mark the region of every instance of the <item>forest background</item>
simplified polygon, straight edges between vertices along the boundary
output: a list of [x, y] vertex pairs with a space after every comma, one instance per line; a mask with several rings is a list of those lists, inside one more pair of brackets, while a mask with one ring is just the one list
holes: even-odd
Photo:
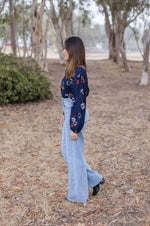
[[[148, 70], [150, 26], [149, 25], [149, 1], [126, 1], [124, 0], [120, 1], [114, 0], [110, 1], [86, 0], [88, 1], [82, 0], [75, 1], [71, 0], [65, 1], [66, 0], [57, 1], [53, 0], [35, 1], [25, 0], [11, 1], [1, 0], [0, 9], [0, 32], [1, 36], [0, 47], [0, 51], [7, 52], [6, 47], [11, 45], [11, 52], [16, 55], [21, 56], [35, 58], [38, 62], [42, 70], [46, 70], [46, 58], [52, 57], [52, 52], [49, 51], [52, 50], [59, 55], [60, 64], [64, 64], [63, 56], [62, 54], [64, 41], [68, 36], [77, 35], [81, 37], [85, 43], [88, 52], [108, 53], [109, 58], [117, 63], [122, 62], [126, 72], [130, 70], [130, 66], [127, 61], [126, 53], [139, 51], [141, 59], [142, 57], [144, 63], [143, 68], [143, 73], [140, 82], [142, 84], [147, 84], [148, 80], [147, 72]], [[99, 23], [95, 23], [93, 19], [97, 17], [99, 13]]]

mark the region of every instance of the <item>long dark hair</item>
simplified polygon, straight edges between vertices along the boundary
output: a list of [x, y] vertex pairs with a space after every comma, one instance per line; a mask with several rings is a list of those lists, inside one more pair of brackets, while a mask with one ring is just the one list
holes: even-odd
[[69, 54], [69, 58], [67, 62], [65, 72], [67, 80], [70, 80], [71, 76], [75, 73], [76, 68], [79, 66], [84, 66], [86, 68], [85, 51], [85, 47], [83, 42], [80, 37], [74, 36], [73, 36], [66, 39], [65, 42], [64, 48], [66, 49]]

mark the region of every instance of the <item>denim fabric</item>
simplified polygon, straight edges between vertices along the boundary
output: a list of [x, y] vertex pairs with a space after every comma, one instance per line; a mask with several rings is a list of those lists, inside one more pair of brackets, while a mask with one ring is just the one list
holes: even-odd
[[62, 105], [65, 117], [64, 126], [63, 124], [62, 143], [62, 153], [66, 163], [68, 167], [69, 192], [67, 199], [70, 201], [75, 202], [80, 202], [85, 204], [88, 199], [89, 195], [88, 193], [88, 189], [93, 187], [99, 183], [102, 179], [102, 176], [100, 175], [96, 172], [92, 170], [91, 170], [90, 166], [86, 163], [84, 155], [84, 140], [83, 131], [85, 128], [87, 124], [89, 117], [88, 110], [86, 109], [85, 117], [85, 121], [83, 129], [78, 133], [78, 137], [77, 141], [72, 141], [70, 138], [70, 115], [71, 111], [72, 101], [70, 98], [63, 98], [62, 101]]

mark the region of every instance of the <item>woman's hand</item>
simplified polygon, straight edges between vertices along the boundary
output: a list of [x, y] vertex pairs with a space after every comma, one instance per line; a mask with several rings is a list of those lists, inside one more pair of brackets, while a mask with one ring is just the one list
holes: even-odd
[[60, 120], [61, 127], [63, 127], [64, 122], [65, 118], [65, 116], [63, 115]]
[[77, 134], [72, 131], [70, 131], [70, 138], [72, 141], [76, 141], [78, 138]]

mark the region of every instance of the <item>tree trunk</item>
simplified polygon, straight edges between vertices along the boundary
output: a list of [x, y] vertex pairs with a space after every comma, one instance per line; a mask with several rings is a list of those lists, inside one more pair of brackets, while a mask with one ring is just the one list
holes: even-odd
[[69, 6], [67, 14], [67, 16], [65, 24], [66, 37], [69, 38], [67, 37], [73, 36], [73, 17], [72, 19], [73, 15], [73, 9], [74, 9], [73, 5], [73, 1], [71, 0], [69, 0]]
[[13, 0], [9, 0], [9, 6], [10, 20], [11, 37], [11, 44], [12, 52], [16, 57], [16, 29], [15, 18], [14, 5]]
[[55, 28], [56, 36], [57, 47], [59, 56], [60, 64], [65, 64], [65, 62], [63, 54], [63, 47], [64, 49], [63, 43], [63, 39], [61, 31], [59, 27], [59, 25], [58, 27], [55, 23], [55, 27], [54, 25]]
[[42, 23], [44, 11], [45, 4], [45, 0], [42, 0], [40, 11], [39, 15], [38, 13], [37, 28], [37, 34], [36, 32], [37, 40], [37, 46], [36, 50], [37, 54], [36, 59], [39, 63], [40, 62], [41, 69], [43, 70], [44, 63], [43, 60], [43, 49], [42, 34]]
[[59, 56], [60, 65], [61, 64], [65, 64], [65, 63], [63, 55], [63, 39], [62, 32], [65, 22], [65, 21], [62, 22], [64, 23], [60, 25], [57, 17], [53, 2], [53, 0], [50, 0], [51, 6], [50, 10], [51, 12], [51, 17], [52, 23], [54, 27], [55, 33], [56, 31], [56, 43]]
[[51, 20], [53, 24], [55, 32], [56, 32], [56, 40], [58, 52], [59, 56], [60, 64], [65, 64], [64, 58], [63, 55], [63, 51], [64, 45], [63, 47], [64, 41], [65, 40], [67, 36], [68, 37], [73, 35], [73, 31], [72, 16], [72, 12], [74, 8], [73, 0], [68, 0], [69, 4], [66, 10], [66, 7], [64, 7], [64, 1], [61, 1], [61, 4], [59, 10], [58, 15], [57, 17], [56, 11], [54, 7], [54, 3], [53, 0], [50, 0], [51, 6]]
[[24, 0], [22, 0], [22, 27], [23, 41], [24, 45], [23, 48], [23, 57], [25, 58], [27, 50], [27, 46], [26, 41], [25, 31], [24, 18]]
[[[106, 34], [108, 38], [109, 42], [109, 59], [112, 59], [114, 62], [119, 63], [120, 63], [122, 59], [122, 62], [126, 72], [131, 70], [127, 61], [125, 45], [124, 40], [124, 33], [126, 21], [126, 17], [122, 15], [122, 13], [119, 9], [114, 11], [114, 3], [116, 3], [113, 0], [108, 3], [105, 2], [107, 1], [102, 0], [97, 4], [101, 4], [103, 8], [105, 15], [105, 26]], [[112, 12], [111, 13], [111, 17], [112, 25], [111, 25], [109, 15], [108, 11]], [[116, 8], [117, 6], [117, 5], [115, 6]]]
[[140, 81], [139, 84], [140, 85], [147, 85], [148, 83], [148, 68], [149, 60], [150, 44], [150, 24], [149, 27], [146, 37], [144, 52], [143, 59], [143, 68]]
[[119, 29], [119, 24], [117, 12], [116, 14], [112, 16], [113, 22], [113, 28], [115, 36], [115, 50], [116, 62], [119, 63], [120, 63], [121, 59], [120, 58], [120, 53], [121, 45], [120, 41], [121, 39], [121, 35]]
[[34, 57], [39, 64], [41, 68], [42, 71], [44, 66], [43, 51], [42, 34], [42, 22], [44, 11], [45, 4], [45, 0], [42, 0], [41, 7], [40, 6], [40, 11], [38, 14], [38, 7], [37, 0], [33, 0], [33, 10], [32, 29], [32, 41]]
[[148, 83], [148, 71], [146, 71], [146, 68], [144, 66], [143, 64], [143, 66], [140, 82], [139, 80], [139, 85], [147, 85]]
[[32, 14], [33, 12], [32, 17], [32, 51], [34, 55], [35, 58], [36, 56], [36, 37], [37, 23], [37, 11], [38, 5], [37, 4], [37, 0], [33, 0], [32, 9]]
[[115, 49], [115, 35], [113, 31], [111, 31], [111, 33], [108, 38], [109, 42], [109, 59], [111, 59], [115, 62], [116, 62], [115, 53], [114, 55]]
[[50, 14], [51, 13], [50, 10], [47, 18], [45, 31], [44, 36], [44, 70], [47, 71], [48, 71], [47, 58], [47, 35], [49, 26]]
[[66, 36], [67, 38], [71, 36], [73, 36], [73, 27], [72, 16], [71, 16], [65, 25]]
[[122, 61], [125, 71], [128, 72], [131, 70], [129, 65], [127, 61], [126, 52], [125, 47], [125, 43], [123, 43], [125, 42], [121, 43], [120, 52], [122, 57]]
[[[123, 18], [122, 20], [121, 15], [119, 11], [114, 15], [114, 20], [113, 25], [114, 23], [114, 29], [116, 36], [115, 35], [116, 39], [116, 47], [117, 49], [116, 54], [118, 58], [117, 59], [118, 64], [120, 61], [121, 60], [122, 60], [123, 65], [126, 72], [129, 72], [130, 71], [130, 67], [127, 61], [126, 52], [125, 44], [124, 39], [124, 32], [125, 28], [123, 27], [122, 23], [124, 23]], [[121, 55], [121, 59], [120, 58], [120, 53]]]
[[101, 3], [105, 14], [105, 29], [106, 33], [109, 43], [109, 59], [113, 59], [114, 55], [113, 46], [114, 34], [112, 29], [110, 23], [108, 12], [106, 4], [103, 0]]
[[105, 2], [103, 0], [102, 3], [101, 2], [105, 15], [105, 28], [106, 34], [108, 38], [109, 44], [109, 59], [111, 59], [115, 62], [118, 63], [119, 61], [119, 56], [118, 49], [116, 45], [116, 34], [110, 23], [110, 22], [107, 6]]

